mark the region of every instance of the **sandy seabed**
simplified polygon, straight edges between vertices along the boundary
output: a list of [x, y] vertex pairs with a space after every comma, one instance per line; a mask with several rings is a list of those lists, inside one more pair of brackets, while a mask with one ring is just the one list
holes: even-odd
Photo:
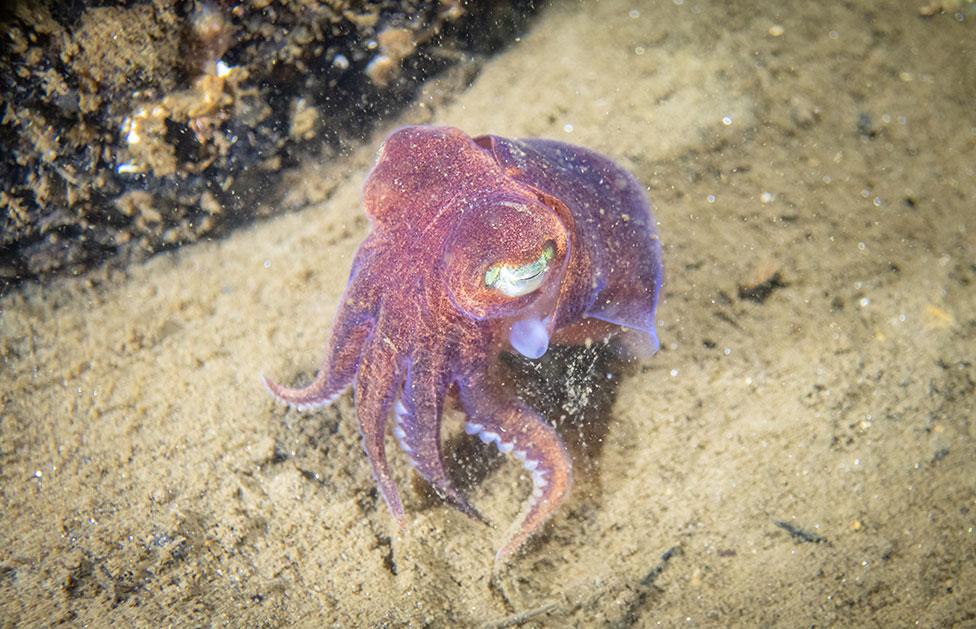
[[[400, 533], [377, 495], [359, 443], [350, 396], [321, 412], [302, 414], [276, 406], [257, 382], [261, 371], [296, 384], [313, 376], [356, 248], [369, 228], [359, 208], [359, 189], [381, 136], [341, 165], [343, 182], [324, 203], [128, 269], [21, 289], [0, 300], [0, 624], [175, 624], [391, 626], [713, 626], [744, 625], [973, 626], [976, 621], [976, 70], [976, 15], [921, 17], [911, 2], [809, 3], [611, 2], [554, 4], [526, 37], [486, 66], [471, 88], [437, 109], [418, 104], [398, 123], [424, 121], [514, 137], [543, 136], [585, 145], [615, 157], [649, 188], [665, 246], [666, 288], [659, 310], [662, 351], [610, 381], [590, 373], [584, 385], [602, 392], [599, 406], [582, 414], [595, 428], [560, 422], [578, 457], [575, 494], [521, 556], [493, 575], [493, 555], [531, 487], [523, 471], [458, 433], [458, 415], [449, 417], [453, 466], [481, 469], [466, 491], [496, 526], [477, 524], [429, 495], [398, 453], [392, 462], [407, 503], [409, 528]], [[317, 186], [319, 168], [309, 164], [303, 186]]]

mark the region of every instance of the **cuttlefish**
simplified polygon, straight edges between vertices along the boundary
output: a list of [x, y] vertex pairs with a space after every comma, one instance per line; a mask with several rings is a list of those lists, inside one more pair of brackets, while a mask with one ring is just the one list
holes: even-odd
[[323, 362], [313, 383], [293, 389], [264, 379], [274, 398], [302, 410], [326, 407], [352, 386], [363, 444], [379, 490], [395, 521], [405, 525], [404, 508], [385, 453], [386, 428], [392, 416], [393, 432], [410, 463], [444, 500], [468, 515], [481, 517], [452, 481], [445, 468], [441, 437], [442, 413], [446, 402], [459, 404], [466, 416], [465, 431], [518, 460], [532, 478], [532, 494], [497, 554], [498, 562], [507, 559], [553, 514], [571, 490], [573, 462], [561, 438], [543, 416], [516, 397], [499, 356], [510, 351], [531, 359], [541, 358], [551, 344], [576, 344], [609, 341], [630, 355], [650, 355], [658, 348], [654, 314], [662, 282], [661, 247], [646, 194], [635, 178], [607, 158], [585, 148], [543, 139], [513, 140], [491, 135], [472, 138], [455, 128], [420, 126], [398, 129], [385, 141], [364, 187], [363, 206], [373, 228], [356, 255]]

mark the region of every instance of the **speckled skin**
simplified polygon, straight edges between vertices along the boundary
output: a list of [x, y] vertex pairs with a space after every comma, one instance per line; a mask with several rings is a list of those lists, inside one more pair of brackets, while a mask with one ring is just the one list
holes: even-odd
[[[385, 455], [385, 428], [393, 410], [395, 435], [417, 471], [452, 505], [473, 517], [482, 518], [455, 487], [445, 471], [439, 435], [444, 401], [454, 391], [467, 417], [466, 431], [520, 460], [533, 478], [533, 494], [496, 557], [502, 562], [548, 519], [570, 491], [573, 464], [560, 438], [543, 417], [516, 398], [501, 372], [499, 352], [512, 350], [514, 324], [532, 320], [555, 343], [578, 343], [614, 335], [631, 353], [650, 354], [657, 349], [654, 314], [662, 277], [660, 246], [646, 197], [634, 178], [607, 159], [583, 148], [546, 140], [510, 140], [495, 136], [469, 137], [455, 128], [408, 126], [389, 136], [364, 187], [364, 206], [374, 228], [357, 253], [324, 362], [314, 382], [304, 388], [292, 389], [264, 380], [276, 399], [303, 410], [326, 406], [352, 384], [364, 444], [379, 490], [398, 524], [404, 526], [404, 510]], [[485, 284], [485, 271], [494, 264], [524, 265], [536, 259], [547, 244], [556, 251], [538, 289], [512, 298]]]

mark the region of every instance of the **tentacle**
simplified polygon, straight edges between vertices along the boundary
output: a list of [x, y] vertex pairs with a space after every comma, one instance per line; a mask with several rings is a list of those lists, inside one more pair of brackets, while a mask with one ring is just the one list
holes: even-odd
[[402, 396], [395, 405], [395, 422], [394, 433], [413, 466], [441, 497], [469, 516], [483, 522], [487, 521], [470, 504], [464, 495], [456, 488], [445, 470], [440, 435], [441, 421], [445, 395], [449, 382], [442, 360], [438, 360], [436, 365], [430, 358], [422, 358], [411, 363], [408, 369]]
[[399, 351], [388, 337], [375, 332], [368, 342], [360, 363], [355, 385], [355, 399], [364, 448], [371, 464], [375, 481], [391, 513], [401, 528], [405, 526], [404, 510], [396, 485], [391, 475], [385, 452], [385, 427], [397, 393], [402, 385], [402, 377], [399, 365]]
[[329, 405], [343, 393], [352, 383], [358, 369], [364, 343], [373, 328], [373, 320], [362, 320], [357, 323], [350, 323], [341, 320], [335, 329], [326, 356], [314, 381], [305, 387], [299, 388], [289, 388], [276, 383], [262, 375], [262, 382], [275, 399], [299, 410], [311, 410]]
[[501, 453], [513, 455], [533, 477], [533, 490], [530, 498], [509, 533], [506, 541], [496, 555], [496, 565], [503, 563], [550, 517], [570, 492], [572, 481], [572, 460], [560, 437], [541, 415], [514, 399], [498, 402], [483, 386], [461, 386], [461, 402], [469, 417], [465, 427], [466, 433], [479, 436], [484, 443], [494, 443]]
[[374, 252], [375, 241], [371, 236], [358, 251], [352, 267], [346, 290], [342, 298], [324, 360], [314, 381], [305, 387], [297, 388], [286, 387], [274, 382], [262, 375], [261, 380], [274, 398], [299, 410], [310, 410], [327, 406], [337, 398], [352, 384], [357, 372], [364, 345], [375, 327], [375, 307], [379, 300], [379, 293], [375, 282], [368, 281], [373, 272], [371, 268], [377, 259]]

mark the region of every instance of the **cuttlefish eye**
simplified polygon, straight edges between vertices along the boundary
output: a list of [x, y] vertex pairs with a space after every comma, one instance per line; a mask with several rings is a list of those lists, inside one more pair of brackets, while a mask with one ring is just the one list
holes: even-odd
[[451, 302], [465, 315], [478, 319], [488, 319], [512, 316], [532, 304], [550, 287], [560, 284], [569, 249], [569, 233], [554, 210], [536, 198], [503, 191], [482, 198], [465, 212], [462, 219], [456, 223], [444, 245], [442, 272]]
[[484, 276], [484, 282], [487, 287], [494, 289], [509, 297], [520, 297], [528, 294], [539, 288], [542, 284], [551, 262], [555, 256], [555, 243], [549, 240], [543, 247], [538, 257], [533, 261], [523, 265], [515, 265], [505, 262], [498, 262], [489, 267]]

